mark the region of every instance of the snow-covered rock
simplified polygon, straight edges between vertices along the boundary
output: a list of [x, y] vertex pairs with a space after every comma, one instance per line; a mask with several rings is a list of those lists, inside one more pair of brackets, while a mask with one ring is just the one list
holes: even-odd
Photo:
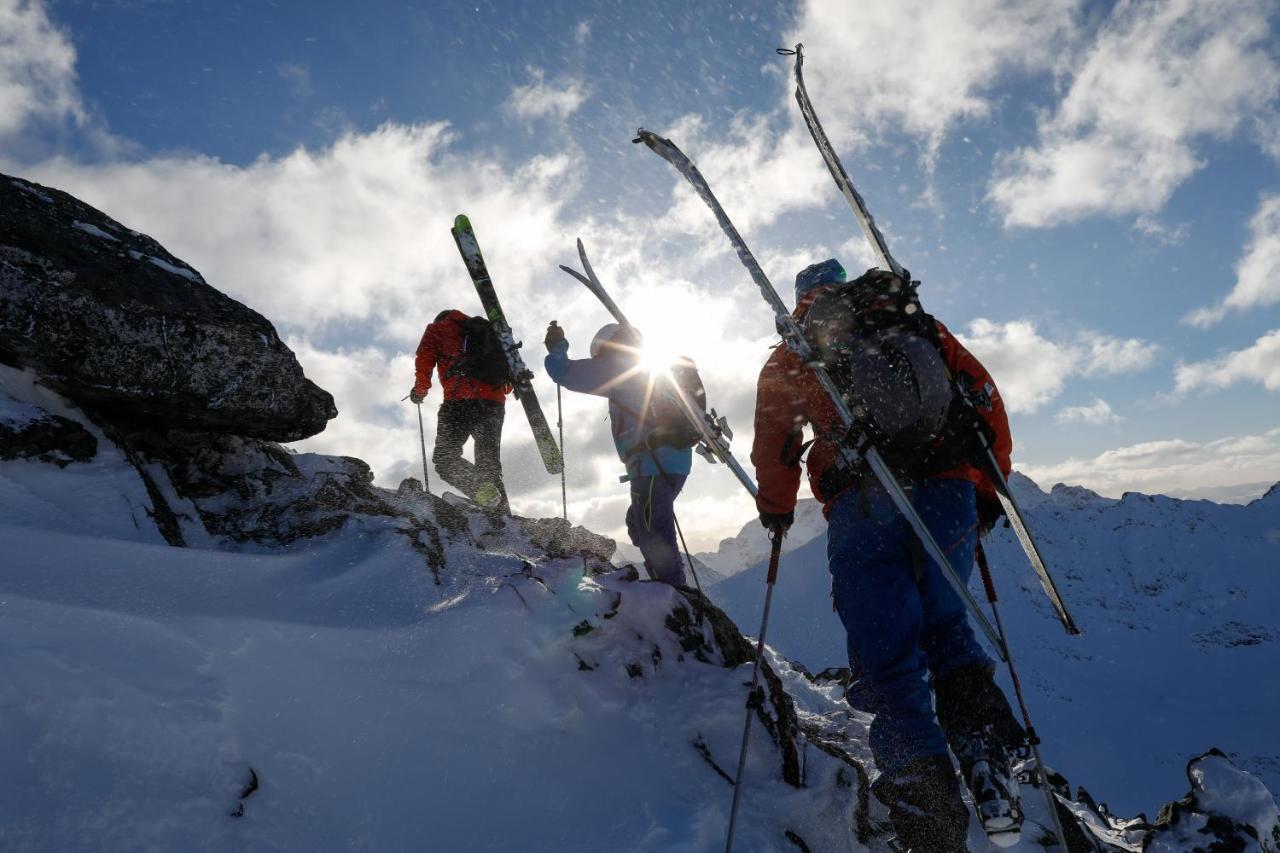
[[36, 370], [50, 386], [109, 419], [191, 430], [216, 431], [280, 441], [298, 440], [321, 431], [336, 412], [332, 396], [307, 380], [296, 358], [265, 318], [205, 283], [201, 276], [150, 238], [133, 231], [64, 192], [0, 174], [0, 362]]
[[1190, 848], [1248, 853], [1274, 853], [1280, 849], [1280, 810], [1273, 795], [1258, 778], [1240, 770], [1220, 751], [1215, 749], [1189, 761], [1186, 774], [1192, 788], [1185, 798], [1164, 806], [1143, 848], [1148, 853], [1168, 853]]

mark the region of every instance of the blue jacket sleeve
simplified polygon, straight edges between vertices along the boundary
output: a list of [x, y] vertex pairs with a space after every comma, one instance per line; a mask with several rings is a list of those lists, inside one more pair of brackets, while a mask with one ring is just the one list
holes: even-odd
[[607, 397], [611, 386], [616, 378], [616, 367], [601, 359], [587, 359], [575, 360], [568, 357], [568, 341], [559, 341], [544, 359], [544, 367], [549, 377], [558, 384], [569, 390], [598, 396]]

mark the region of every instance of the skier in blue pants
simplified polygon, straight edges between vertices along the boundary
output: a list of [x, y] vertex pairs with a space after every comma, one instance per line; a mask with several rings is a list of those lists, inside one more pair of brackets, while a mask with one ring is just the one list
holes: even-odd
[[692, 467], [692, 449], [664, 445], [661, 427], [645, 415], [652, 392], [652, 377], [640, 366], [637, 351], [640, 341], [634, 329], [611, 323], [602, 328], [591, 342], [589, 359], [570, 359], [563, 330], [556, 323], [549, 326], [545, 342], [548, 352], [544, 363], [548, 375], [565, 389], [607, 398], [613, 438], [620, 460], [625, 464], [629, 478], [631, 502], [625, 519], [632, 543], [642, 552], [645, 568], [650, 578], [681, 587], [687, 582], [676, 538], [674, 504]]
[[[1016, 840], [1022, 819], [1011, 759], [1026, 737], [993, 677], [994, 665], [975, 638], [962, 602], [877, 479], [862, 465], [849, 465], [841, 445], [848, 431], [815, 374], [787, 347], [776, 348], [759, 375], [753, 456], [759, 487], [757, 506], [763, 526], [784, 532], [793, 522], [804, 449], [812, 492], [823, 503], [828, 525], [828, 554], [834, 604], [845, 630], [853, 681], [846, 696], [851, 705], [873, 715], [869, 743], [879, 773], [871, 792], [888, 807], [899, 845], [916, 853], [959, 853], [966, 848], [968, 816], [950, 754], [955, 754], [986, 833], [1002, 841]], [[807, 267], [796, 277], [796, 319], [805, 323], [820, 298], [848, 299], [838, 313], [818, 309], [815, 336], [839, 341], [855, 356], [876, 344], [867, 329], [908, 329], [935, 348], [949, 375], [967, 380], [971, 394], [983, 394], [989, 403], [981, 413], [997, 462], [1007, 476], [1012, 442], [1003, 404], [988, 371], [935, 319], [923, 313], [910, 328], [894, 307], [892, 274], [874, 269], [846, 286], [844, 268], [834, 259]], [[919, 514], [962, 578], [971, 574], [979, 532], [979, 506], [988, 521], [995, 496], [987, 475], [969, 463], [964, 441], [940, 430], [912, 450], [908, 471], [900, 475]], [[867, 398], [923, 416], [932, 411], [916, 375], [875, 373], [873, 361], [863, 360], [871, 369], [845, 375], [850, 394], [868, 392]], [[804, 442], [804, 426], [812, 426], [814, 441]], [[944, 397], [940, 417], [950, 410]]]

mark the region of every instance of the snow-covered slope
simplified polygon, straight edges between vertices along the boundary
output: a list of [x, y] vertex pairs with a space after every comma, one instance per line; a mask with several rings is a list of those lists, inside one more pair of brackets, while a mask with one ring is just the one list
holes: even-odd
[[[263, 445], [248, 445], [218, 461], [220, 471], [239, 464], [250, 504], [257, 483], [268, 478], [297, 515], [287, 523], [267, 497], [250, 525], [232, 493], [186, 499], [158, 462], [142, 466], [172, 507], [190, 547], [173, 547], [159, 534], [147, 486], [123, 450], [73, 406], [12, 369], [1, 367], [3, 429], [18, 433], [56, 412], [97, 432], [97, 452], [84, 463], [32, 457], [0, 461], [0, 651], [5, 677], [0, 684], [0, 850], [138, 850], [706, 850], [722, 845], [741, 727], [752, 646], [701, 599], [608, 565], [596, 536], [555, 523], [521, 520], [492, 532], [481, 514], [415, 493], [370, 492], [335, 516], [350, 496], [334, 490], [344, 460], [300, 454], [291, 458], [297, 476], [264, 478]], [[817, 850], [853, 850], [855, 825], [870, 833], [859, 742], [866, 728], [830, 695], [780, 662], [757, 726], [740, 830], [743, 849], [782, 849], [788, 830]], [[233, 516], [243, 523], [229, 533], [205, 528]], [[432, 559], [423, 560], [422, 531], [433, 532]]]
[[[154, 490], [169, 497], [190, 547], [173, 547], [157, 532], [150, 492], [126, 454], [99, 430], [97, 452], [88, 462], [23, 458], [1, 462], [0, 650], [6, 676], [0, 687], [0, 850], [188, 850], [711, 851], [723, 845], [752, 648], [731, 623], [701, 599], [609, 566], [594, 537], [545, 522], [521, 521], [488, 533], [482, 515], [416, 493], [369, 492], [339, 517], [333, 488], [343, 460], [295, 455], [296, 484], [276, 478], [299, 518], [268, 510], [255, 517], [256, 537], [204, 531], [202, 519], [244, 518], [228, 495], [185, 499], [159, 463], [148, 464]], [[867, 719], [844, 706], [837, 685], [812, 682], [771, 652], [768, 697], [755, 724], [737, 850], [884, 851], [885, 814], [865, 793], [874, 770], [864, 748]], [[73, 406], [3, 368], [5, 427], [20, 428], [58, 411], [67, 419], [93, 427]], [[1216, 775], [1200, 799], [1269, 827], [1265, 789], [1228, 766], [1210, 765]], [[1118, 850], [1139, 845], [1148, 827], [1111, 821], [1082, 802], [1072, 807]], [[1198, 800], [1157, 835], [1169, 850], [1189, 850], [1208, 809]], [[237, 458], [250, 485], [261, 475], [262, 447], [245, 445]], [[1028, 792], [1029, 829], [1047, 822], [1042, 798]], [[436, 531], [433, 558], [424, 562], [421, 531]], [[1110, 738], [1115, 720], [1093, 719], [1093, 735]], [[1018, 850], [1039, 850], [1030, 831]], [[988, 849], [974, 826], [971, 849]], [[1245, 830], [1214, 823], [1232, 839]], [[308, 502], [307, 487], [330, 497]], [[1083, 765], [1079, 780], [1098, 775]]]
[[[1046, 760], [1124, 815], [1148, 809], [1181, 793], [1180, 770], [1189, 756], [1213, 744], [1223, 749], [1241, 766], [1261, 775], [1273, 790], [1280, 788], [1280, 680], [1280, 626], [1280, 486], [1247, 507], [1128, 494], [1119, 500], [1105, 499], [1082, 488], [1057, 486], [1047, 495], [1026, 478], [1015, 475], [1014, 486], [1084, 636], [1071, 638], [1064, 634], [1009, 530], [1000, 528], [987, 544], [1006, 625], [1034, 718], [1044, 738]], [[843, 632], [830, 604], [825, 535], [798, 546], [782, 560], [769, 631], [769, 643], [782, 654], [814, 670], [846, 665]], [[759, 565], [715, 587], [714, 597], [735, 620], [751, 626], [759, 619], [765, 566]], [[972, 586], [980, 601], [986, 599], [975, 576]]]

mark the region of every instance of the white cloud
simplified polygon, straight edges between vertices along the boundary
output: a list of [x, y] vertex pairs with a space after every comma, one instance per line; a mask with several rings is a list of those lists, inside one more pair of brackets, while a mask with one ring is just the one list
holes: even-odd
[[1261, 336], [1251, 347], [1206, 361], [1180, 364], [1175, 369], [1176, 391], [1182, 393], [1202, 388], [1223, 388], [1242, 382], [1258, 382], [1269, 390], [1280, 390], [1280, 328]]
[[1057, 397], [1070, 377], [1119, 374], [1144, 369], [1153, 363], [1159, 351], [1155, 345], [1140, 339], [1121, 339], [1095, 332], [1085, 332], [1068, 341], [1053, 341], [1041, 335], [1030, 320], [1016, 320], [1001, 324], [980, 317], [971, 323], [967, 333], [956, 336], [991, 372], [1011, 413], [1033, 413]]
[[1267, 48], [1271, 37], [1268, 18], [1275, 9], [1270, 0], [1170, 0], [1166, 2], [1120, 2], [1074, 72], [1070, 88], [1054, 113], [1040, 118], [1038, 145], [1015, 150], [999, 158], [988, 196], [1000, 208], [1006, 226], [1046, 227], [1100, 213], [1139, 213], [1159, 210], [1175, 189], [1204, 164], [1196, 147], [1207, 138], [1230, 138], [1246, 119], [1266, 113], [1275, 102], [1280, 70]]
[[935, 148], [953, 124], [962, 119], [985, 116], [992, 107], [986, 93], [1005, 72], [1051, 69], [1065, 44], [1071, 44], [1076, 32], [1077, 0], [1045, 0], [1036, 3], [1019, 0], [955, 0], [943, 3], [926, 0], [859, 4], [855, 12], [845, 0], [808, 0], [793, 32], [786, 37], [787, 46], [803, 41], [806, 55], [805, 74], [808, 89], [828, 132], [838, 144], [848, 143], [850, 129], [894, 125], [925, 138]]
[[1264, 196], [1250, 223], [1250, 239], [1235, 267], [1236, 282], [1232, 290], [1218, 306], [1194, 310], [1183, 319], [1187, 324], [1203, 328], [1219, 322], [1231, 311], [1243, 311], [1253, 308], [1273, 305], [1280, 301], [1280, 193]]
[[[772, 223], [783, 213], [839, 198], [818, 152], [806, 132], [794, 126], [779, 135], [770, 128], [768, 117], [740, 113], [725, 127], [715, 127], [715, 136], [701, 117], [686, 114], [667, 131], [654, 131], [669, 137], [695, 162], [735, 225], [749, 241], [752, 231]], [[672, 210], [657, 226], [673, 232], [720, 235], [720, 229], [708, 207], [678, 175]], [[729, 245], [721, 235], [716, 249], [730, 251]]]
[[589, 93], [586, 84], [581, 80], [570, 78], [555, 84], [546, 82], [544, 73], [540, 68], [531, 67], [527, 69], [533, 79], [531, 83], [514, 87], [504, 106], [515, 115], [524, 120], [547, 118], [563, 120], [580, 108], [587, 98]]
[[[850, 155], [878, 132], [898, 127], [925, 140], [925, 164], [931, 164], [939, 145], [956, 121], [987, 114], [991, 105], [986, 94], [1007, 70], [1029, 71], [1051, 68], [1062, 45], [1074, 37], [1077, 0], [1046, 0], [1034, 4], [1017, 0], [968, 0], [946, 3], [917, 0], [908, 2], [863, 4], [854, 15], [842, 0], [807, 0], [792, 31], [782, 39], [789, 45], [804, 42], [806, 82], [824, 126], [857, 182], [859, 170], [874, 168]], [[699, 166], [737, 227], [748, 237], [787, 212], [838, 202], [831, 180], [794, 103], [789, 62], [776, 65], [782, 85], [777, 110], [770, 116], [739, 114], [726, 126], [709, 127], [696, 115], [686, 115], [668, 128], [649, 128], [672, 138]], [[717, 228], [702, 203], [685, 186], [677, 186], [673, 216], [662, 225], [671, 230], [708, 235]], [[886, 50], [886, 45], [904, 45], [901, 51]], [[883, 230], [891, 217], [878, 222]]]
[[578, 23], [574, 30], [573, 35], [574, 42], [578, 45], [583, 45], [589, 40], [591, 33], [591, 25], [589, 21], [583, 20]]
[[88, 119], [77, 86], [75, 67], [76, 51], [67, 35], [49, 20], [42, 1], [0, 0], [0, 142], [13, 137], [35, 125], [66, 122], [81, 125]]
[[545, 270], [545, 247], [571, 241], [559, 228], [559, 214], [573, 187], [565, 158], [534, 157], [512, 171], [475, 154], [461, 159], [452, 154], [453, 137], [444, 123], [409, 126], [388, 124], [368, 133], [347, 133], [325, 150], [300, 149], [280, 158], [263, 157], [243, 168], [205, 157], [160, 157], [148, 160], [87, 165], [58, 158], [33, 169], [33, 177], [74, 194], [134, 228], [150, 234], [201, 271], [212, 284], [276, 321], [317, 340], [329, 326], [359, 322], [374, 326], [373, 338], [408, 345], [416, 343], [424, 318], [446, 306], [475, 301], [449, 230], [455, 213], [470, 213], [489, 261], [501, 265], [509, 308], [531, 307], [544, 296], [530, 296], [534, 269]]
[[1112, 409], [1109, 403], [1102, 399], [1095, 397], [1090, 405], [1066, 407], [1057, 413], [1056, 420], [1061, 423], [1081, 422], [1093, 425], [1103, 425], [1120, 421], [1121, 419]]
[[1204, 443], [1182, 439], [1168, 439], [1141, 443], [1109, 450], [1088, 459], [1071, 459], [1051, 465], [1018, 465], [1018, 469], [1045, 487], [1058, 482], [1083, 485], [1104, 495], [1117, 496], [1126, 491], [1175, 494], [1192, 493], [1238, 485], [1280, 480], [1280, 428], [1258, 434], [1228, 437]]
[[1152, 365], [1159, 353], [1159, 347], [1150, 342], [1134, 338], [1123, 339], [1094, 332], [1081, 333], [1073, 350], [1077, 350], [1082, 360], [1081, 372], [1086, 376], [1119, 374], [1140, 371]]
[[1165, 246], [1178, 245], [1184, 242], [1189, 232], [1187, 224], [1183, 223], [1175, 226], [1167, 224], [1151, 213], [1143, 213], [1137, 217], [1133, 225], [1133, 230], [1150, 238]]

